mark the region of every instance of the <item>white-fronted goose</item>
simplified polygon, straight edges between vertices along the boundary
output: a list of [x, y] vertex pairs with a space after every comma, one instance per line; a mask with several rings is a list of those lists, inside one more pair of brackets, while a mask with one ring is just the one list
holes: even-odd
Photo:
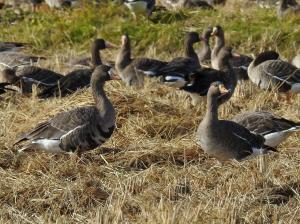
[[31, 64], [38, 61], [47, 58], [43, 57], [35, 56], [25, 55], [21, 53], [8, 51], [3, 51], [5, 52], [0, 52], [0, 64], [4, 65], [5, 66], [14, 67], [22, 65], [26, 65]]
[[271, 147], [275, 147], [285, 140], [293, 133], [300, 130], [300, 122], [295, 122], [275, 115], [269, 112], [265, 111], [257, 111], [253, 112], [248, 112], [235, 116], [232, 120], [247, 128], [250, 131], [259, 134], [263, 135], [266, 140], [264, 144]]
[[232, 52], [232, 47], [223, 47], [220, 52], [220, 58], [222, 63], [221, 66], [221, 70], [218, 70], [210, 68], [202, 68], [198, 69], [191, 73], [188, 73], [183, 76], [181, 74], [177, 75], [172, 73], [168, 74], [163, 78], [163, 82], [170, 86], [174, 86], [174, 84], [168, 84], [173, 81], [172, 78], [174, 79], [177, 78], [176, 84], [180, 83], [183, 85], [179, 86], [177, 85], [176, 87], [189, 93], [191, 96], [194, 105], [198, 103], [201, 99], [201, 96], [206, 96], [209, 88], [212, 83], [216, 81], [221, 81], [226, 87], [226, 88], [232, 90], [221, 99], [220, 104], [226, 101], [230, 98], [234, 91], [237, 84], [237, 79], [235, 74], [230, 63], [229, 62], [230, 58], [239, 56]]
[[122, 44], [121, 49], [117, 56], [115, 65], [117, 72], [125, 83], [130, 86], [143, 86], [144, 80], [144, 76], [152, 77], [157, 76], [157, 72], [168, 63], [158, 60], [147, 58], [139, 58], [131, 59], [131, 49], [129, 36], [126, 34], [121, 37]]
[[[218, 25], [214, 27], [212, 32], [211, 35], [216, 37], [215, 38], [215, 44], [212, 50], [211, 59], [212, 67], [215, 69], [220, 70], [220, 58], [219, 53], [221, 49], [225, 46], [225, 42], [224, 31], [221, 26]], [[236, 57], [231, 59], [230, 62], [232, 66], [236, 73], [238, 80], [244, 80], [248, 79], [247, 70], [247, 69], [249, 65], [253, 60], [252, 58], [246, 55], [240, 55], [240, 57]]]
[[124, 0], [124, 3], [129, 9], [133, 15], [136, 20], [137, 16], [142, 15], [149, 17], [152, 13], [153, 9], [154, 10], [156, 2], [155, 0]]
[[248, 68], [248, 73], [250, 80], [254, 83], [260, 88], [266, 90], [274, 89], [280, 92], [296, 93], [300, 92], [300, 70], [293, 65], [287, 62], [283, 61], [279, 59], [279, 54], [274, 51], [267, 51], [258, 55]]
[[31, 142], [24, 147], [20, 151], [28, 149], [37, 149], [49, 152], [73, 152], [77, 150], [80, 152], [91, 150], [103, 144], [113, 133], [115, 126], [115, 111], [113, 106], [107, 97], [103, 89], [105, 82], [111, 79], [115, 79], [116, 77], [110, 66], [102, 65], [97, 67], [93, 73], [91, 80], [91, 86], [93, 97], [95, 102], [95, 106], [89, 106], [76, 108], [70, 111], [60, 113], [48, 121], [40, 123], [32, 130], [26, 133], [18, 139], [14, 145], [18, 144], [23, 141], [28, 140]]
[[96, 39], [98, 40], [94, 41], [92, 49], [91, 62], [92, 63], [91, 68], [79, 69], [70, 72], [60, 79], [57, 83], [57, 85], [51, 86], [45, 89], [41, 92], [38, 95], [38, 97], [43, 99], [51, 97], [63, 97], [73, 93], [78, 90], [84, 88], [89, 87], [90, 83], [91, 76], [95, 67], [101, 65], [102, 61], [100, 56], [99, 49], [105, 47], [105, 41], [102, 39]]
[[22, 49], [25, 45], [24, 43], [14, 42], [0, 42], [0, 52], [7, 51], [18, 51]]
[[280, 0], [278, 5], [277, 12], [278, 17], [281, 18], [288, 14], [300, 14], [300, 5], [298, 4], [296, 0]]
[[[103, 39], [95, 39], [92, 44], [91, 47], [91, 57], [82, 57], [71, 61], [70, 63], [72, 67], [76, 66], [76, 67], [80, 66], [81, 67], [93, 67], [96, 65], [101, 65], [102, 63], [100, 51], [109, 48], [117, 48], [117, 46]], [[108, 64], [108, 65], [113, 67], [115, 63], [111, 62], [107, 62], [109, 63], [103, 63], [104, 64]]]
[[0, 74], [0, 81], [5, 83], [9, 83], [12, 85], [17, 86], [22, 94], [32, 93], [32, 85], [34, 84], [41, 88], [47, 88], [45, 87], [56, 85], [58, 80], [62, 78], [64, 76], [53, 71], [35, 66], [29, 66], [31, 65], [28, 66], [23, 66], [12, 68], [14, 69], [8, 68], [3, 70]]
[[300, 68], [300, 54], [299, 54], [297, 55], [296, 55], [292, 62], [292, 64], [298, 68]]
[[203, 45], [198, 55], [200, 63], [200, 64], [205, 63], [211, 59], [211, 54], [210, 39], [212, 31], [212, 27], [208, 27], [203, 31], [202, 38]]
[[204, 151], [215, 158], [222, 163], [228, 160], [234, 159], [240, 161], [247, 158], [247, 157], [265, 153], [269, 151], [277, 151], [269, 146], [264, 145], [265, 140], [264, 137], [258, 134], [252, 133], [246, 128], [232, 121], [222, 120], [218, 120], [218, 98], [222, 97], [224, 94], [228, 94], [228, 91], [221, 82], [216, 82], [211, 84], [207, 96], [207, 106], [206, 113], [198, 128], [196, 136], [198, 143]]

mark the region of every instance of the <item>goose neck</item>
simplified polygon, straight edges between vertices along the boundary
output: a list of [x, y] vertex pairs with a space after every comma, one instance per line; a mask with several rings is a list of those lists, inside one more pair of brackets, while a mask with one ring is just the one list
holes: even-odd
[[207, 103], [206, 114], [204, 120], [207, 122], [213, 122], [218, 120], [218, 107], [217, 98], [210, 95], [208, 95], [207, 98]]
[[117, 57], [116, 61], [116, 65], [117, 67], [122, 69], [126, 67], [129, 63], [130, 65], [131, 59], [131, 53], [130, 44], [126, 44], [124, 45], [123, 45]]
[[101, 57], [100, 54], [100, 50], [95, 48], [92, 48], [92, 53], [91, 51], [92, 55], [91, 56], [92, 64], [94, 68], [100, 65], [102, 65]]

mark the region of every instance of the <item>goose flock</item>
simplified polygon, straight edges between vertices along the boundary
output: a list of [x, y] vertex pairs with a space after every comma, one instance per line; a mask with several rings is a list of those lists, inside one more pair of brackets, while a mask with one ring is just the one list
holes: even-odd
[[[206, 113], [198, 127], [196, 138], [198, 145], [208, 154], [222, 163], [231, 159], [239, 161], [261, 154], [277, 151], [276, 147], [293, 133], [300, 130], [300, 122], [295, 122], [285, 118], [279, 117], [267, 111], [248, 112], [238, 115], [231, 120], [219, 120], [218, 109], [220, 105], [228, 103], [239, 84], [248, 80], [262, 90], [287, 94], [288, 100], [295, 94], [300, 93], [300, 54], [296, 55], [291, 63], [280, 59], [278, 52], [271, 50], [262, 52], [255, 57], [239, 54], [231, 47], [227, 45], [223, 27], [219, 25], [205, 27], [201, 35], [197, 32], [189, 32], [185, 34], [183, 45], [184, 55], [165, 61], [153, 58], [139, 57], [133, 57], [131, 53], [131, 47], [130, 35], [126, 33], [120, 37], [121, 43], [120, 47], [103, 39], [95, 39], [91, 45], [90, 57], [71, 59], [69, 63], [71, 67], [76, 69], [65, 75], [38, 66], [34, 63], [47, 58], [37, 56], [27, 55], [17, 52], [27, 44], [10, 42], [0, 42], [0, 63], [3, 68], [0, 74], [0, 93], [4, 94], [9, 91], [16, 91], [22, 94], [31, 94], [34, 84], [40, 89], [36, 97], [43, 99], [68, 96], [80, 89], [90, 87], [94, 101], [94, 106], [79, 107], [56, 115], [47, 121], [37, 124], [35, 128], [20, 135], [14, 145], [22, 145], [18, 151], [25, 152], [30, 149], [40, 150], [53, 153], [68, 152], [77, 152], [81, 153], [97, 148], [107, 141], [115, 130], [116, 114], [114, 107], [105, 93], [103, 87], [107, 81], [120, 79], [128, 86], [144, 87], [144, 79], [160, 80], [157, 85], [164, 85], [188, 93], [191, 97], [194, 105], [206, 100]], [[155, 0], [125, 0], [124, 4], [131, 10], [135, 18], [141, 15], [150, 16], [155, 7]], [[100, 51], [109, 48], [115, 48], [119, 50], [115, 61], [105, 61], [101, 59]], [[187, 7], [200, 6], [202, 1], [179, 1], [173, 4]], [[280, 17], [284, 16], [288, 4], [281, 0], [279, 5]], [[194, 43], [202, 42], [202, 48], [198, 51], [194, 49]], [[297, 12], [297, 5], [293, 4], [289, 11]], [[32, 1], [35, 11], [37, 5], [43, 1]], [[215, 39], [215, 45], [211, 48], [210, 39]], [[56, 1], [45, 1], [49, 4], [56, 6]], [[213, 7], [206, 2], [206, 7]]]

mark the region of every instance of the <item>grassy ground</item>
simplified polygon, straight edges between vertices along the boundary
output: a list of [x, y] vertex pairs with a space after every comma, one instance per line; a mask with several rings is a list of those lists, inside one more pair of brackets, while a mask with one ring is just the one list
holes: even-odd
[[[233, 162], [220, 167], [213, 158], [209, 158], [195, 143], [194, 133], [205, 112], [205, 102], [194, 108], [186, 94], [160, 85], [153, 81], [148, 81], [144, 89], [138, 90], [129, 88], [119, 81], [111, 81], [105, 88], [118, 113], [117, 128], [112, 137], [103, 147], [83, 155], [79, 162], [74, 156], [60, 155], [51, 155], [43, 153], [18, 154], [12, 145], [19, 133], [35, 126], [40, 121], [59, 113], [81, 105], [94, 104], [89, 90], [83, 90], [63, 99], [55, 99], [40, 101], [33, 97], [26, 97], [8, 93], [0, 103], [0, 223], [9, 223], [149, 223], [299, 223], [300, 177], [299, 134], [295, 134], [279, 147], [279, 153], [266, 156], [267, 170], [265, 174], [260, 173], [258, 167], [258, 158], [237, 164]], [[261, 9], [238, 2], [231, 2], [224, 8], [220, 7], [215, 11], [180, 11], [154, 14], [149, 22], [145, 19], [135, 22], [124, 8], [111, 4], [68, 11], [58, 11], [52, 12], [45, 7], [37, 14], [26, 13], [19, 17], [8, 11], [2, 13], [2, 18], [0, 39], [22, 41], [32, 43], [27, 52], [46, 56], [50, 59], [40, 65], [64, 72], [70, 69], [64, 65], [69, 57], [88, 52], [90, 42], [96, 37], [103, 37], [112, 42], [119, 44], [121, 34], [127, 32], [132, 38], [134, 55], [147, 56], [168, 59], [181, 54], [184, 33], [189, 30], [201, 31], [208, 25], [220, 24], [225, 27], [227, 43], [235, 47], [241, 53], [255, 54], [265, 49], [277, 49], [285, 58], [290, 59], [300, 48], [300, 17], [291, 17], [281, 21], [277, 20], [274, 10]], [[293, 97], [292, 104], [277, 100], [274, 94], [260, 91], [249, 83], [244, 83], [235, 94], [229, 103], [223, 106], [223, 118], [229, 118], [243, 111], [257, 109], [265, 109], [290, 119], [300, 120], [299, 95]], [[104, 51], [103, 57], [109, 59], [115, 58], [116, 51]]]

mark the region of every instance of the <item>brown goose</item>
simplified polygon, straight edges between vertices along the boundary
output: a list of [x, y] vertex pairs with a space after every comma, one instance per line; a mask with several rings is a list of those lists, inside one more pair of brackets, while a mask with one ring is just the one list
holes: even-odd
[[[220, 68], [220, 58], [219, 53], [221, 49], [225, 46], [225, 42], [224, 31], [220, 25], [214, 27], [212, 32], [211, 35], [216, 37], [215, 38], [215, 44], [211, 54], [211, 59], [212, 67], [215, 69], [219, 70]], [[238, 80], [243, 80], [248, 79], [247, 70], [247, 69], [249, 65], [253, 60], [252, 58], [246, 55], [240, 55], [240, 57], [236, 57], [231, 59], [230, 62], [232, 66], [236, 73]]]
[[[223, 103], [229, 99], [233, 93], [237, 84], [237, 79], [235, 73], [232, 68], [231, 64], [229, 62], [230, 58], [239, 56], [232, 52], [232, 48], [228, 47], [223, 47], [220, 52], [221, 64], [221, 70], [218, 70], [210, 68], [202, 68], [198, 69], [191, 73], [186, 73], [183, 77], [181, 74], [167, 73], [163, 78], [163, 82], [171, 86], [175, 86], [171, 83], [174, 79], [177, 85], [176, 87], [189, 93], [192, 99], [192, 103], [195, 105], [201, 101], [202, 96], [206, 96], [210, 86], [213, 82], [220, 81], [224, 84], [226, 88], [231, 90], [229, 93], [222, 97], [219, 103]], [[181, 83], [181, 86], [177, 84]]]
[[139, 58], [131, 59], [131, 52], [130, 41], [129, 36], [126, 34], [122, 36], [122, 44], [120, 52], [117, 56], [115, 65], [117, 72], [125, 83], [130, 86], [143, 86], [144, 80], [144, 76], [152, 77], [157, 76], [157, 72], [168, 63], [162, 61], [146, 58]]
[[[76, 59], [71, 61], [70, 63], [72, 67], [77, 66], [83, 67], [81, 66], [88, 67], [93, 67], [96, 65], [101, 65], [102, 63], [100, 52], [102, 50], [109, 48], [117, 48], [117, 46], [103, 39], [95, 39], [92, 44], [91, 49], [91, 57], [86, 57], [76, 58]], [[114, 63], [112, 62], [104, 63], [104, 64], [108, 64], [110, 66], [114, 66]]]
[[287, 62], [283, 61], [279, 59], [279, 54], [274, 51], [267, 51], [258, 55], [253, 62], [249, 65], [248, 70], [249, 77], [252, 82], [256, 84], [260, 88], [266, 90], [274, 89], [280, 92], [295, 93], [300, 93], [300, 70], [293, 65]]
[[19, 151], [23, 151], [27, 149], [34, 149], [43, 150], [49, 152], [73, 152], [77, 150], [80, 152], [91, 150], [103, 144], [113, 133], [115, 126], [115, 111], [113, 106], [107, 97], [103, 89], [105, 82], [111, 79], [115, 79], [116, 77], [110, 66], [102, 65], [97, 67], [93, 73], [91, 80], [91, 85], [93, 97], [95, 102], [95, 106], [89, 106], [76, 108], [70, 111], [60, 113], [48, 121], [40, 123], [32, 130], [26, 133], [18, 139], [14, 145], [18, 144], [23, 141], [28, 140], [31, 142], [24, 147]]
[[29, 65], [27, 66], [22, 66], [13, 68], [15, 69], [8, 68], [3, 70], [0, 74], [0, 78], [1, 82], [8, 83], [12, 85], [17, 86], [22, 94], [27, 94], [32, 92], [32, 85], [34, 84], [38, 86], [40, 88], [46, 88], [50, 86], [56, 85], [57, 81], [63, 77], [64, 76], [53, 71], [35, 66], [31, 66]]
[[77, 69], [67, 74], [63, 77], [57, 82], [57, 85], [51, 86], [45, 89], [40, 93], [39, 92], [38, 97], [43, 99], [51, 97], [63, 97], [73, 93], [78, 90], [84, 88], [88, 87], [90, 83], [91, 76], [95, 67], [101, 65], [102, 61], [99, 53], [100, 49], [104, 49], [106, 46], [106, 42], [102, 39], [96, 39], [93, 43], [92, 47], [92, 51], [91, 60], [92, 64], [91, 68], [87, 68]]
[[300, 14], [300, 6], [297, 2], [296, 0], [280, 0], [278, 6], [277, 10], [277, 14], [280, 19], [284, 17], [285, 15], [290, 14]]
[[22, 65], [26, 65], [34, 63], [40, 60], [43, 60], [47, 58], [36, 56], [25, 55], [21, 53], [8, 51], [2, 51], [4, 52], [0, 52], [0, 64], [1, 64], [7, 67], [14, 67]]
[[276, 150], [263, 144], [265, 141], [264, 137], [258, 134], [252, 133], [244, 127], [232, 121], [222, 120], [218, 120], [218, 98], [219, 98], [228, 93], [228, 91], [221, 82], [216, 82], [211, 84], [207, 96], [207, 106], [206, 113], [198, 128], [196, 137], [198, 143], [205, 152], [214, 157], [222, 163], [228, 160], [233, 159], [240, 161], [250, 156], [267, 153], [269, 150], [276, 151]]
[[300, 122], [295, 122], [275, 115], [269, 112], [265, 111], [257, 111], [253, 112], [248, 112], [235, 116], [232, 120], [236, 122], [245, 127], [252, 132], [263, 135], [266, 140], [264, 144], [271, 147], [275, 147], [285, 140], [293, 133], [300, 130]]
[[203, 45], [198, 55], [199, 59], [199, 60], [201, 64], [206, 62], [210, 60], [211, 58], [211, 53], [210, 40], [211, 35], [212, 31], [212, 27], [207, 27], [203, 32], [202, 41], [203, 39]]
[[299, 54], [297, 55], [296, 55], [292, 62], [292, 64], [298, 68], [300, 68], [300, 54]]

